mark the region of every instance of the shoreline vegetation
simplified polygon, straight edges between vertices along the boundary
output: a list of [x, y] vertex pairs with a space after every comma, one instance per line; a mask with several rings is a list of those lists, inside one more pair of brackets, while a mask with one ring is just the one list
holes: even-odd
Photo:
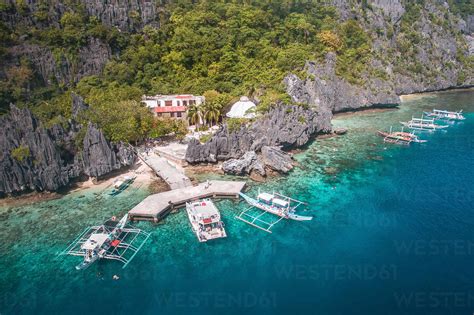
[[168, 186], [163, 179], [157, 176], [145, 165], [139, 161], [134, 165], [124, 170], [117, 170], [100, 179], [96, 180], [89, 178], [88, 180], [84, 181], [77, 180], [70, 185], [57, 192], [31, 192], [25, 193], [15, 196], [9, 196], [0, 199], [0, 207], [17, 206], [21, 206], [31, 204], [36, 202], [57, 199], [59, 199], [69, 194], [90, 191], [103, 192], [107, 190], [111, 190], [114, 180], [121, 176], [135, 176], [134, 185], [141, 185], [144, 189], [148, 189], [152, 194], [169, 190]]
[[[57, 192], [28, 192], [13, 196], [8, 196], [0, 199], [0, 207], [21, 206], [44, 201], [62, 198], [66, 195], [73, 193], [85, 192], [89, 190], [93, 190], [102, 191], [110, 188], [114, 180], [119, 176], [132, 175], [136, 175], [137, 177], [134, 183], [142, 185], [142, 189], [148, 189], [152, 194], [169, 190], [168, 185], [142, 162], [139, 160], [133, 166], [114, 171], [100, 179], [94, 180], [91, 178], [85, 181], [77, 180], [70, 185]], [[189, 165], [185, 167], [185, 174], [191, 178], [193, 184], [198, 183], [200, 177], [212, 174], [220, 176], [226, 175], [221, 168], [222, 163], [203, 163], [205, 164]], [[345, 118], [363, 115], [380, 113], [390, 111], [396, 111], [399, 107], [387, 107], [383, 108], [362, 108], [352, 111], [348, 111], [334, 114], [333, 118]], [[467, 91], [474, 91], [474, 87], [469, 88], [464, 88], [413, 94], [400, 95], [401, 103], [438, 94], [439, 93], [449, 93]], [[250, 179], [256, 183], [265, 182], [267, 179], [248, 175], [232, 177]], [[321, 139], [325, 139], [336, 136], [335, 134], [325, 134], [316, 136], [315, 140]], [[306, 151], [307, 147], [303, 148], [298, 148], [290, 151], [291, 154], [298, 154]], [[275, 172], [269, 174], [268, 178], [274, 178], [282, 175]], [[296, 161], [295, 166], [300, 167]]]
[[[133, 155], [128, 144], [137, 145], [172, 134], [178, 139], [185, 138], [189, 125], [206, 130], [224, 122], [231, 132], [190, 142], [185, 161], [192, 163], [232, 160], [224, 169], [226, 173], [239, 175], [254, 171], [265, 177], [266, 167], [284, 172], [292, 168], [284, 151], [303, 146], [318, 132], [329, 132], [332, 113], [367, 107], [396, 106], [400, 100], [397, 94], [473, 85], [472, 29], [470, 21], [474, 6], [464, 0], [444, 5], [428, 1], [371, 4], [366, 1], [312, 2], [257, 2], [184, 1], [174, 3], [137, 2], [127, 11], [119, 3], [111, 3], [105, 11], [102, 3], [93, 1], [56, 3], [47, 6], [25, 1], [15, 1], [0, 6], [0, 55], [4, 61], [0, 67], [0, 112], [9, 128], [2, 136], [2, 152], [7, 158], [0, 161], [0, 195], [13, 194], [30, 189], [56, 191], [85, 175], [98, 178], [133, 163]], [[200, 108], [188, 106], [183, 120], [156, 116], [140, 101], [148, 94], [189, 94], [204, 96], [206, 100]], [[256, 113], [269, 116], [268, 124], [274, 126], [273, 116], [278, 117], [279, 127], [260, 137], [267, 128], [245, 128], [247, 120], [226, 120], [226, 112], [235, 99], [247, 95], [256, 105]], [[33, 129], [36, 135], [25, 133], [21, 129]], [[288, 111], [275, 111], [285, 105]], [[259, 143], [255, 151], [252, 142]]]

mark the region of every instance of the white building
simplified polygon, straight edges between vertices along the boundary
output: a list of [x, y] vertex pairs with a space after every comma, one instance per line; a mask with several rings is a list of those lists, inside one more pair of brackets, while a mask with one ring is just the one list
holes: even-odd
[[239, 101], [233, 104], [230, 111], [225, 115], [229, 118], [253, 118], [257, 115], [255, 113], [256, 105], [245, 96], [242, 96]]
[[162, 117], [186, 118], [186, 113], [188, 106], [195, 105], [201, 105], [205, 100], [204, 96], [196, 96], [189, 94], [184, 94], [180, 95], [165, 95], [147, 96], [143, 96], [142, 101], [148, 107], [151, 109], [155, 116]]

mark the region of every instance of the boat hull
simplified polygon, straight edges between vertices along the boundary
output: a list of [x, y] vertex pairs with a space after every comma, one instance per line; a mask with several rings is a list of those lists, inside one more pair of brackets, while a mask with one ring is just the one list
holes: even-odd
[[424, 114], [425, 116], [440, 120], [460, 121], [465, 120], [465, 117], [461, 115], [447, 115], [449, 114], [443, 115], [441, 113], [441, 115], [429, 112], [424, 112]]
[[291, 213], [293, 214], [289, 214], [288, 217], [289, 219], [297, 221], [310, 221], [314, 218], [311, 216], [304, 216], [298, 215]]
[[96, 261], [100, 258], [99, 257], [97, 254], [93, 256], [89, 261], [85, 261], [85, 260], [80, 264], [75, 267], [77, 271], [78, 270], [84, 270], [86, 269]]
[[240, 193], [240, 194], [248, 204], [255, 207], [259, 209], [278, 216], [287, 219], [289, 219], [297, 221], [309, 221], [313, 218], [309, 216], [305, 216], [297, 215], [293, 212], [291, 212], [285, 211], [285, 209], [273, 207], [269, 205], [264, 204], [242, 193]]
[[402, 125], [407, 127], [411, 129], [419, 130], [424, 131], [433, 131], [441, 129], [444, 129], [450, 127], [447, 125], [429, 125], [415, 124], [411, 124], [407, 122], [400, 122]]

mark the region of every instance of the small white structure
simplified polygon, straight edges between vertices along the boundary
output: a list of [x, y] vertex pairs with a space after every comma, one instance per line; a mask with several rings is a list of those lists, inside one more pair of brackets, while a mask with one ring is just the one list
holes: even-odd
[[195, 105], [201, 105], [205, 100], [204, 96], [197, 96], [189, 94], [184, 94], [182, 95], [167, 95], [145, 96], [142, 97], [142, 102], [153, 112], [155, 116], [162, 117], [166, 117], [185, 118], [188, 106]]
[[242, 96], [239, 101], [234, 104], [231, 109], [226, 115], [229, 118], [253, 118], [256, 116], [254, 112], [256, 105], [245, 96]]

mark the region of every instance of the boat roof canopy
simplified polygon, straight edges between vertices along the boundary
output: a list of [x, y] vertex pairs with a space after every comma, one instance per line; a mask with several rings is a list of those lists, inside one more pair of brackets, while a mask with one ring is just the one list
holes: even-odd
[[284, 200], [276, 198], [274, 198], [273, 201], [273, 203], [282, 207], [284, 207], [288, 206], [288, 202]]
[[192, 206], [197, 216], [201, 218], [209, 218], [213, 216], [218, 215], [219, 213], [212, 201], [208, 200], [204, 200], [202, 201], [196, 202], [192, 204]]
[[104, 233], [93, 233], [95, 234], [91, 234], [89, 238], [81, 247], [83, 249], [88, 250], [92, 250], [103, 245], [107, 239], [108, 239], [109, 235]]
[[267, 202], [270, 202], [274, 197], [274, 195], [267, 193], [261, 193], [256, 197], [259, 199], [263, 200]]

